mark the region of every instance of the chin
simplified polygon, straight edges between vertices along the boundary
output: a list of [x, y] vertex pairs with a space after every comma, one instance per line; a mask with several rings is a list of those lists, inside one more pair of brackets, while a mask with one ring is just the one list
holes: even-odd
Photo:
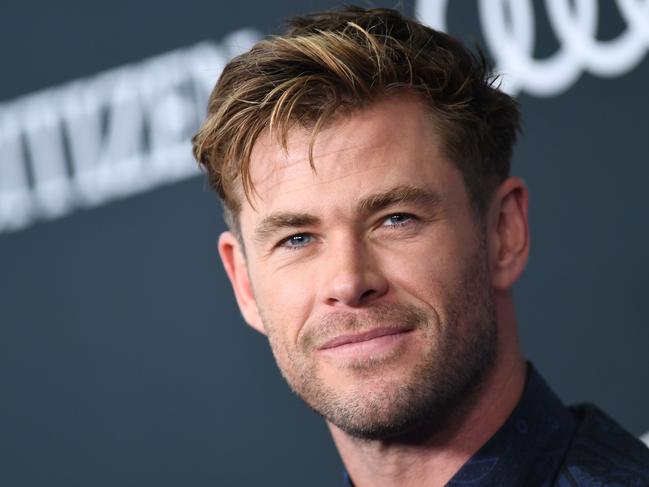
[[350, 436], [365, 440], [388, 440], [401, 437], [414, 436], [425, 430], [429, 431], [432, 424], [439, 421], [441, 410], [428, 397], [424, 402], [413, 396], [412, 391], [404, 390], [391, 390], [387, 388], [381, 391], [374, 391], [366, 393], [365, 397], [356, 397], [348, 401], [334, 412], [329, 410], [324, 417], [330, 422]]
[[357, 368], [336, 369], [336, 376], [315, 375], [309, 383], [309, 387], [298, 392], [310, 407], [332, 424], [350, 436], [366, 440], [399, 440], [416, 442], [436, 434], [448, 427], [457, 415], [461, 415], [467, 405], [472, 403], [474, 395], [493, 362], [493, 348], [495, 336], [486, 335], [484, 343], [490, 344], [477, 354], [463, 354], [464, 360], [440, 359], [450, 355], [434, 353], [416, 360], [405, 360], [405, 356], [397, 356], [371, 364], [358, 364]]

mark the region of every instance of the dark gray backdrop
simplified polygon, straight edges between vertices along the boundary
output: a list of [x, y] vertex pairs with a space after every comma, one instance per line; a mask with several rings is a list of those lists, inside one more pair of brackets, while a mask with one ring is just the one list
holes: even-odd
[[[0, 486], [338, 485], [341, 466], [323, 423], [290, 394], [277, 372], [264, 338], [243, 326], [216, 254], [216, 238], [223, 227], [218, 203], [199, 177], [12, 233], [0, 233]], [[649, 62], [645, 59], [628, 74], [608, 80], [586, 74], [566, 92], [550, 99], [519, 95], [525, 115], [525, 134], [515, 153], [514, 172], [524, 177], [531, 188], [532, 253], [528, 270], [515, 290], [524, 350], [566, 402], [593, 401], [638, 436], [649, 430], [649, 332], [646, 315], [649, 263], [647, 123]], [[0, 8], [0, 102], [203, 40], [218, 40], [237, 28], [251, 26], [267, 33], [278, 31], [285, 16], [336, 5], [328, 1], [223, 2], [171, 1], [108, 2], [4, 0]], [[480, 27], [471, 1], [450, 8], [449, 30], [468, 40], [480, 39]], [[611, 2], [600, 2], [603, 16], [598, 34], [601, 39], [615, 38], [625, 27]], [[558, 46], [537, 3], [539, 56], [550, 55]], [[402, 10], [412, 14], [413, 4], [403, 1]]]

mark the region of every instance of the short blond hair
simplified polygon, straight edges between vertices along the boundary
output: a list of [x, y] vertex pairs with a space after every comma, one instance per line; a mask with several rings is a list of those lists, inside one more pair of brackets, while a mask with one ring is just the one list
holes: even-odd
[[326, 12], [290, 19], [287, 33], [260, 41], [249, 51], [231, 60], [224, 69], [209, 99], [207, 119], [192, 140], [194, 156], [207, 172], [210, 184], [223, 201], [226, 219], [231, 227], [236, 227], [242, 194], [249, 198], [253, 187], [250, 175], [250, 158], [253, 146], [262, 132], [269, 129], [285, 147], [289, 129], [296, 123], [312, 130], [310, 157], [317, 132], [338, 115], [360, 109], [382, 97], [401, 92], [415, 93], [428, 106], [441, 133], [444, 152], [461, 172], [474, 207], [482, 212], [497, 184], [508, 177], [513, 146], [520, 130], [521, 117], [516, 101], [498, 89], [481, 52], [475, 54], [450, 36], [406, 18], [394, 10], [348, 7], [340, 11]]

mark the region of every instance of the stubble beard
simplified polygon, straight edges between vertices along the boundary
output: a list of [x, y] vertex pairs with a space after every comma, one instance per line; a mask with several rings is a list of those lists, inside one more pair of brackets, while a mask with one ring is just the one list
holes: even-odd
[[[336, 312], [326, 317], [298, 342], [298, 350], [288, 350], [276, 336], [273, 325], [266, 322], [271, 347], [285, 379], [290, 387], [310, 408], [350, 436], [365, 440], [383, 440], [428, 437], [447, 427], [450, 420], [464, 410], [493, 366], [497, 344], [497, 330], [494, 301], [489, 279], [485, 246], [481, 244], [468, 264], [457, 288], [450, 290], [446, 305], [444, 321], [433, 311], [408, 304], [395, 303], [374, 305], [363, 314]], [[400, 365], [398, 352], [376, 360], [368, 359], [348, 363], [344, 371], [357, 377], [358, 386], [346, 391], [338, 390], [325, 382], [319, 374], [314, 349], [319, 337], [338, 331], [351, 332], [368, 329], [367, 323], [389, 323], [410, 328], [419, 333], [428, 346], [416, 365], [412, 363], [405, 373], [396, 378], [386, 379], [381, 372]]]

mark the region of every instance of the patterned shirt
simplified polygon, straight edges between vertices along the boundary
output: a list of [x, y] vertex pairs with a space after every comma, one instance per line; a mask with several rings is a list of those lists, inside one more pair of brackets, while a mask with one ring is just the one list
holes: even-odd
[[[624, 430], [609, 417], [595, 406], [587, 404], [566, 408], [530, 363], [528, 367], [528, 378], [520, 401], [502, 427], [462, 467], [446, 485], [452, 487], [520, 486], [525, 487], [575, 487], [628, 486], [649, 487], [649, 449], [640, 441]], [[344, 478], [345, 486], [350, 487], [354, 485], [346, 472]]]

